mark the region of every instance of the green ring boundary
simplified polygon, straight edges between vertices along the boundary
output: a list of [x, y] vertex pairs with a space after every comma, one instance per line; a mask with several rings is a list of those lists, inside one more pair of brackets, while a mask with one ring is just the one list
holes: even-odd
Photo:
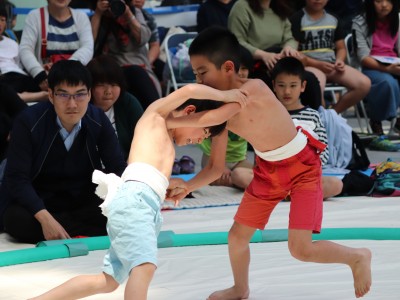
[[[61, 240], [42, 241], [37, 244], [36, 247], [0, 252], [0, 267], [63, 258], [87, 255], [89, 251], [102, 250], [107, 250], [110, 246], [110, 241], [107, 235], [98, 237], [92, 237]], [[321, 233], [312, 235], [313, 240], [400, 240], [400, 228], [324, 228]], [[158, 237], [158, 248], [213, 245], [220, 245], [228, 243], [228, 232], [217, 232], [189, 233], [177, 234], [172, 231], [161, 231]], [[267, 230], [257, 230], [254, 234], [250, 242], [255, 243], [282, 242], [288, 240], [288, 229], [269, 229]]]

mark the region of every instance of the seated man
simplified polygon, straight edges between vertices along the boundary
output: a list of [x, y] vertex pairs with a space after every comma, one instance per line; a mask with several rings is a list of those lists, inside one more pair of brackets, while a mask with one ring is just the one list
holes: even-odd
[[55, 63], [48, 76], [50, 102], [43, 102], [27, 108], [15, 119], [11, 135], [4, 180], [0, 192], [0, 226], [8, 233], [20, 242], [35, 243], [42, 240], [64, 239], [79, 235], [88, 236], [106, 235], [106, 220], [98, 206], [102, 200], [94, 193], [95, 187], [91, 181], [92, 172], [97, 169], [121, 175], [126, 165], [114, 130], [109, 120], [102, 110], [89, 104], [91, 83], [90, 73], [79, 61], [65, 60]]

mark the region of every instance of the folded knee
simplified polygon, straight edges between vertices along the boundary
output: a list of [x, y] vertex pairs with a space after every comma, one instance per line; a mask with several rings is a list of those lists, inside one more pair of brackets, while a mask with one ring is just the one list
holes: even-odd
[[311, 260], [312, 254], [311, 247], [304, 247], [304, 245], [296, 245], [292, 243], [289, 243], [289, 250], [292, 256], [298, 260], [306, 262]]

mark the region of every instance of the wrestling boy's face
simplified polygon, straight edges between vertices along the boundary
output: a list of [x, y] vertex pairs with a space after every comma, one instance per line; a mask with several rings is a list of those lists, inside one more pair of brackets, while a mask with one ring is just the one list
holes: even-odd
[[217, 89], [224, 90], [228, 89], [224, 69], [224, 65], [218, 68], [205, 56], [201, 55], [192, 55], [190, 58], [191, 63], [194, 74], [195, 74], [197, 83], [206, 85]]
[[204, 139], [208, 138], [210, 135], [209, 129], [207, 128], [176, 128], [174, 131], [173, 137], [175, 144], [179, 146], [183, 146], [191, 144], [198, 144], [202, 143]]

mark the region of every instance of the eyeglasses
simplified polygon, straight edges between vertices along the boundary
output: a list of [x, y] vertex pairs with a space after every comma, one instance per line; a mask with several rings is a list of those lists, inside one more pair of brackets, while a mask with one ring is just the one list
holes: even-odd
[[75, 94], [61, 93], [54, 93], [54, 96], [59, 100], [63, 102], [67, 102], [68, 101], [72, 98], [73, 99], [77, 102], [81, 102], [87, 100], [88, 93], [79, 93]]

